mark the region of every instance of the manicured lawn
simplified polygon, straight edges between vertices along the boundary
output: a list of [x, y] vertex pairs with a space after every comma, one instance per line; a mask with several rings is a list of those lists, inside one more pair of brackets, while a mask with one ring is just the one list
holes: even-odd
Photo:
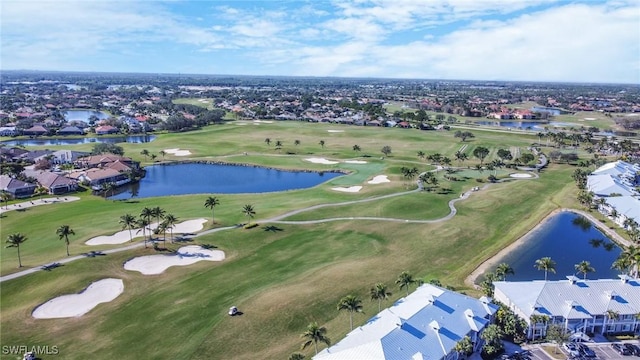
[[[44, 271], [2, 283], [0, 307], [3, 345], [22, 344], [59, 345], [62, 358], [131, 359], [137, 358], [282, 359], [300, 348], [300, 334], [311, 320], [329, 328], [329, 338], [338, 342], [348, 331], [348, 316], [336, 312], [336, 302], [348, 293], [362, 297], [365, 313], [353, 316], [358, 326], [377, 312], [377, 303], [368, 300], [368, 289], [376, 282], [385, 282], [394, 294], [387, 305], [404, 295], [393, 282], [405, 269], [424, 281], [436, 278], [449, 285], [472, 294], [478, 294], [464, 285], [464, 279], [477, 265], [535, 226], [544, 216], [556, 208], [576, 206], [571, 166], [554, 164], [537, 179], [494, 184], [457, 204], [458, 214], [449, 221], [430, 224], [378, 221], [339, 221], [316, 224], [263, 224], [260, 220], [313, 205], [335, 203], [406, 191], [408, 181], [402, 178], [400, 167], [415, 165], [421, 172], [434, 168], [416, 157], [417, 150], [452, 157], [462, 144], [449, 132], [427, 132], [415, 130], [348, 127], [335, 125], [285, 122], [242, 126], [230, 124], [213, 126], [191, 133], [161, 135], [156, 141], [145, 144], [124, 144], [126, 154], [143, 161], [141, 149], [153, 151], [178, 147], [191, 150], [194, 158], [313, 170], [349, 169], [352, 174], [309, 189], [279, 193], [234, 195], [216, 194], [221, 204], [215, 208], [216, 226], [227, 226], [247, 221], [241, 210], [244, 204], [254, 205], [258, 228], [225, 230], [196, 238], [197, 244], [210, 244], [226, 252], [227, 259], [219, 263], [203, 262], [185, 267], [170, 268], [162, 275], [146, 276], [124, 270], [121, 264], [131, 257], [154, 253], [154, 249], [140, 249], [75, 261], [49, 272]], [[72, 255], [95, 249], [82, 244], [91, 237], [120, 231], [118, 218], [125, 213], [138, 214], [142, 208], [159, 206], [183, 220], [202, 217], [210, 219], [211, 211], [203, 206], [207, 194], [110, 202], [83, 192], [81, 201], [8, 213], [2, 219], [1, 236], [23, 231], [30, 239], [20, 247], [25, 265], [34, 266], [65, 257], [64, 244], [55, 234], [55, 228], [66, 223], [76, 231], [71, 248]], [[447, 202], [478, 183], [473, 179], [457, 182], [440, 181], [440, 186], [451, 188], [452, 193], [421, 192], [357, 204], [330, 207], [302, 213], [286, 220], [347, 216], [371, 216], [410, 219], [434, 219], [448, 214]], [[125, 292], [113, 302], [100, 305], [85, 316], [73, 319], [35, 320], [30, 315], [36, 306], [56, 296], [80, 291], [94, 281], [107, 277], [118, 277], [125, 281]], [[477, 137], [466, 144], [496, 148], [526, 147], [535, 137], [473, 130]], [[15, 249], [2, 249], [0, 269], [3, 275], [17, 270]], [[323, 157], [342, 161], [335, 165], [311, 164], [307, 157]], [[338, 193], [330, 187], [364, 185], [360, 193]], [[378, 174], [388, 175], [392, 183], [369, 185], [365, 181]], [[263, 141], [266, 137], [285, 143], [281, 153]], [[230, 305], [237, 305], [244, 314], [233, 318], [225, 314]], [[393, 155], [381, 160], [380, 149], [386, 145], [393, 147]], [[347, 159], [366, 160], [368, 164], [346, 164]], [[351, 148], [357, 143], [363, 150], [357, 154]], [[472, 165], [478, 161], [471, 158], [464, 165]], [[342, 133], [326, 131], [338, 128]]]

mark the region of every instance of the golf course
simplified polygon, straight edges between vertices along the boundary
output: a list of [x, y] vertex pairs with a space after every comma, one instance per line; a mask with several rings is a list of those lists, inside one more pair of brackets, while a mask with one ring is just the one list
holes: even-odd
[[[55, 232], [63, 224], [75, 230], [68, 238], [70, 256], [103, 251], [102, 256], [89, 256], [1, 283], [0, 303], [1, 329], [0, 342], [4, 345], [57, 346], [59, 354], [47, 358], [82, 359], [285, 359], [295, 351], [313, 357], [313, 347], [301, 351], [302, 335], [310, 321], [325, 327], [332, 342], [337, 342], [349, 332], [349, 315], [335, 310], [340, 298], [352, 294], [363, 299], [364, 314], [354, 314], [354, 326], [359, 326], [378, 312], [377, 301], [370, 301], [369, 289], [377, 283], [385, 283], [393, 294], [381, 303], [385, 307], [407, 294], [394, 282], [404, 270], [425, 283], [436, 278], [444, 285], [473, 296], [481, 296], [479, 290], [470, 287], [463, 281], [474, 269], [533, 228], [550, 213], [559, 208], [580, 208], [572, 175], [575, 165], [552, 163], [539, 172], [500, 167], [493, 170], [475, 167], [497, 159], [500, 148], [523, 154], [540, 141], [535, 132], [472, 129], [474, 137], [463, 140], [453, 135], [457, 129], [432, 131], [289, 121], [257, 122], [239, 120], [182, 133], [161, 133], [150, 143], [121, 143], [126, 156], [147, 165], [188, 161], [213, 162], [315, 172], [340, 171], [345, 174], [311, 188], [271, 193], [220, 194], [216, 193], [112, 200], [91, 194], [90, 190], [69, 194], [80, 199], [1, 213], [1, 238], [20, 232], [28, 238], [19, 248], [23, 268], [19, 268], [16, 248], [1, 248], [0, 275], [5, 276], [68, 258], [65, 243]], [[127, 230], [119, 221], [124, 214], [139, 215], [143, 209], [159, 207], [182, 222], [205, 218], [204, 229], [192, 235], [156, 233], [157, 249], [143, 241], [143, 234], [133, 231], [133, 240], [122, 244], [86, 245], [87, 240]], [[101, 279], [122, 279], [123, 291], [82, 315], [66, 318], [33, 318], [34, 309], [59, 295], [77, 294]], [[174, 253], [189, 244], [224, 253], [218, 261], [198, 261], [150, 275], [124, 269], [124, 263], [138, 257]], [[418, 174], [430, 172], [437, 181], [426, 186], [417, 186]], [[420, 155], [439, 154], [452, 160], [444, 167]], [[66, 146], [65, 150], [91, 151], [92, 143]], [[483, 147], [490, 151], [483, 160], [474, 156], [474, 149]], [[230, 306], [238, 306], [241, 316], [227, 316]], [[458, 161], [454, 155], [462, 149], [469, 157]], [[144, 149], [159, 156], [152, 160], [141, 154]], [[210, 196], [219, 200], [215, 206], [204, 206]], [[589, 155], [581, 149], [573, 150], [583, 159]], [[406, 169], [417, 168], [416, 175], [407, 176]], [[542, 144], [541, 153], [556, 150]], [[164, 149], [181, 149], [189, 153], [168, 152]], [[105, 253], [128, 245], [129, 250]], [[526, 172], [530, 177], [509, 175]]]

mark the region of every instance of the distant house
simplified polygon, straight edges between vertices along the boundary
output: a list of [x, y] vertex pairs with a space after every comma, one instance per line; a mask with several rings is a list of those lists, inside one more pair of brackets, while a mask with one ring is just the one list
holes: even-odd
[[480, 335], [493, 320], [498, 307], [486, 298], [477, 299], [429, 284], [421, 286], [413, 293], [374, 316], [363, 325], [348, 333], [344, 339], [314, 356], [314, 360], [340, 360], [363, 359], [371, 360], [384, 359], [434, 359], [454, 360], [458, 358], [458, 354], [455, 350], [456, 343], [468, 335], [476, 351], [482, 347], [483, 342]]
[[17, 131], [15, 126], [7, 127], [9, 126], [5, 127], [0, 127], [0, 136], [14, 136], [18, 135], [18, 131]]
[[76, 126], [68, 126], [58, 130], [58, 135], [83, 135], [84, 131], [78, 127]]
[[39, 184], [48, 190], [49, 194], [58, 195], [78, 190], [77, 189], [77, 181], [49, 171], [27, 170], [22, 171], [26, 176], [35, 178]]
[[30, 128], [23, 130], [23, 134], [29, 136], [42, 136], [48, 134], [48, 130], [42, 126], [40, 125], [35, 125]]
[[115, 134], [119, 132], [118, 128], [108, 125], [104, 125], [100, 126], [95, 129], [95, 133], [98, 135], [102, 135]]
[[29, 183], [16, 179], [10, 177], [6, 175], [0, 175], [0, 190], [10, 193], [14, 198], [25, 198], [31, 196], [34, 192], [37, 186], [34, 184]]
[[110, 164], [115, 162], [119, 162], [131, 167], [136, 165], [131, 158], [121, 156], [112, 154], [97, 154], [99, 155], [94, 155], [78, 158], [76, 162], [76, 166], [83, 168], [91, 168], [104, 167]]
[[[640, 281], [621, 274], [619, 279], [581, 280], [574, 276], [568, 276], [567, 280], [555, 281], [494, 282], [495, 288], [495, 299], [505, 304], [519, 316], [525, 320], [529, 326], [528, 331], [528, 338], [540, 338], [544, 336], [548, 325], [557, 324], [571, 332], [594, 333], [600, 334], [609, 333], [640, 333], [640, 321], [635, 317], [640, 311]], [[617, 318], [611, 318], [607, 315], [610, 310], [618, 314]], [[540, 316], [548, 316], [549, 322], [539, 321]]]
[[88, 156], [89, 154], [88, 152], [84, 152], [68, 150], [59, 150], [52, 153], [53, 158], [52, 160], [54, 164], [68, 164], [76, 162], [79, 158]]

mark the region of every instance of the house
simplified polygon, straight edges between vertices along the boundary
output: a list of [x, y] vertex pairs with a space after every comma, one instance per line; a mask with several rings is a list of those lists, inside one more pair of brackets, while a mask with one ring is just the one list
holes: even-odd
[[125, 164], [131, 167], [134, 163], [131, 158], [121, 156], [112, 154], [100, 154], [78, 158], [76, 162], [76, 166], [83, 168], [89, 168], [104, 167], [109, 164], [117, 161]]
[[23, 130], [23, 135], [34, 136], [42, 136], [48, 134], [48, 130], [41, 125], [35, 125], [30, 128]]
[[603, 205], [599, 206], [600, 212], [612, 217], [614, 222], [620, 226], [625, 228], [625, 223], [627, 219], [633, 219], [638, 224], [640, 224], [640, 197], [628, 196], [618, 196], [614, 197], [608, 197]]
[[18, 131], [17, 131], [15, 126], [7, 126], [3, 127], [0, 127], [0, 136], [16, 136], [18, 135]]
[[58, 195], [78, 190], [77, 189], [77, 181], [49, 171], [41, 170], [24, 170], [23, 174], [29, 177], [35, 178], [39, 184], [48, 190], [49, 194]]
[[25, 198], [31, 196], [34, 192], [36, 188], [36, 185], [12, 178], [6, 175], [0, 175], [0, 191], [8, 192], [15, 198]]
[[78, 127], [76, 126], [68, 126], [58, 130], [58, 135], [83, 135], [84, 131]]
[[50, 155], [54, 156], [52, 160], [54, 164], [68, 164], [76, 162], [79, 158], [88, 156], [89, 154], [88, 152], [84, 152], [68, 150], [59, 150], [54, 152]]
[[[532, 281], [514, 282], [500, 281], [494, 282], [495, 288], [495, 299], [503, 303], [529, 324], [528, 333], [529, 338], [538, 338], [545, 335], [547, 326], [551, 324], [558, 324], [571, 332], [596, 333], [600, 334], [609, 333], [640, 333], [640, 320], [636, 317], [640, 310], [640, 280], [631, 278], [626, 275], [620, 275], [618, 279], [581, 280], [574, 276], [568, 276], [567, 280], [553, 281]], [[548, 322], [541, 321], [541, 315], [549, 318]]]
[[597, 175], [591, 175], [587, 177], [587, 189], [596, 195], [602, 197], [608, 197], [614, 194], [620, 196], [630, 196], [636, 194], [635, 190], [627, 182], [609, 174], [601, 174]]
[[608, 163], [604, 165], [593, 171], [591, 175], [609, 175], [613, 177], [617, 178], [624, 182], [628, 182], [631, 186], [635, 186], [640, 185], [640, 164], [634, 164], [627, 162], [619, 160], [614, 162]]
[[96, 135], [102, 135], [115, 134], [119, 132], [119, 129], [115, 127], [108, 125], [101, 125], [103, 126], [98, 126], [95, 130]]
[[466, 336], [470, 337], [474, 345], [474, 350], [479, 350], [483, 344], [480, 335], [487, 325], [491, 323], [498, 308], [495, 304], [491, 304], [487, 298], [476, 299], [429, 284], [421, 286], [413, 293], [397, 302], [368, 320], [365, 324], [351, 331], [344, 339], [314, 356], [314, 360], [388, 359], [458, 359], [458, 353], [454, 350], [456, 343]]
[[91, 187], [94, 190], [100, 190], [103, 183], [113, 183], [118, 186], [128, 183], [131, 181], [127, 173], [122, 173], [114, 169], [109, 169], [93, 168], [86, 170], [73, 172], [69, 174], [69, 178], [76, 180], [78, 182], [84, 183]]

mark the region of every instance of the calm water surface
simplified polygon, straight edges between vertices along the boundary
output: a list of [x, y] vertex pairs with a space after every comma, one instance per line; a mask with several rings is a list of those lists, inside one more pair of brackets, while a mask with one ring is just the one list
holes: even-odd
[[543, 257], [551, 257], [556, 263], [556, 274], [548, 272], [548, 280], [554, 280], [566, 279], [567, 275], [575, 275], [582, 278], [584, 274], [576, 274], [574, 265], [584, 260], [589, 261], [596, 271], [587, 275], [587, 279], [610, 278], [617, 278], [619, 271], [611, 269], [611, 265], [621, 253], [621, 249], [617, 246], [585, 218], [577, 214], [569, 212], [562, 212], [549, 219], [544, 226], [530, 234], [531, 238], [523, 245], [506, 256], [499, 262], [507, 262], [515, 271], [515, 275], [508, 275], [507, 280], [515, 280], [519, 281], [544, 279], [544, 272], [534, 267], [535, 261]]
[[194, 164], [161, 165], [146, 166], [146, 175], [139, 183], [121, 187], [120, 192], [108, 199], [128, 199], [134, 197], [142, 198], [175, 195], [216, 193], [220, 194], [261, 193], [309, 188], [344, 174], [336, 172], [326, 172], [320, 173], [287, 171], [248, 166], [211, 164]]
[[28, 139], [1, 141], [7, 146], [44, 146], [67, 145], [71, 145], [89, 143], [121, 143], [125, 142], [130, 143], [146, 143], [155, 140], [156, 136], [154, 135], [131, 135], [133, 136], [103, 137], [68, 138], [33, 139]]

